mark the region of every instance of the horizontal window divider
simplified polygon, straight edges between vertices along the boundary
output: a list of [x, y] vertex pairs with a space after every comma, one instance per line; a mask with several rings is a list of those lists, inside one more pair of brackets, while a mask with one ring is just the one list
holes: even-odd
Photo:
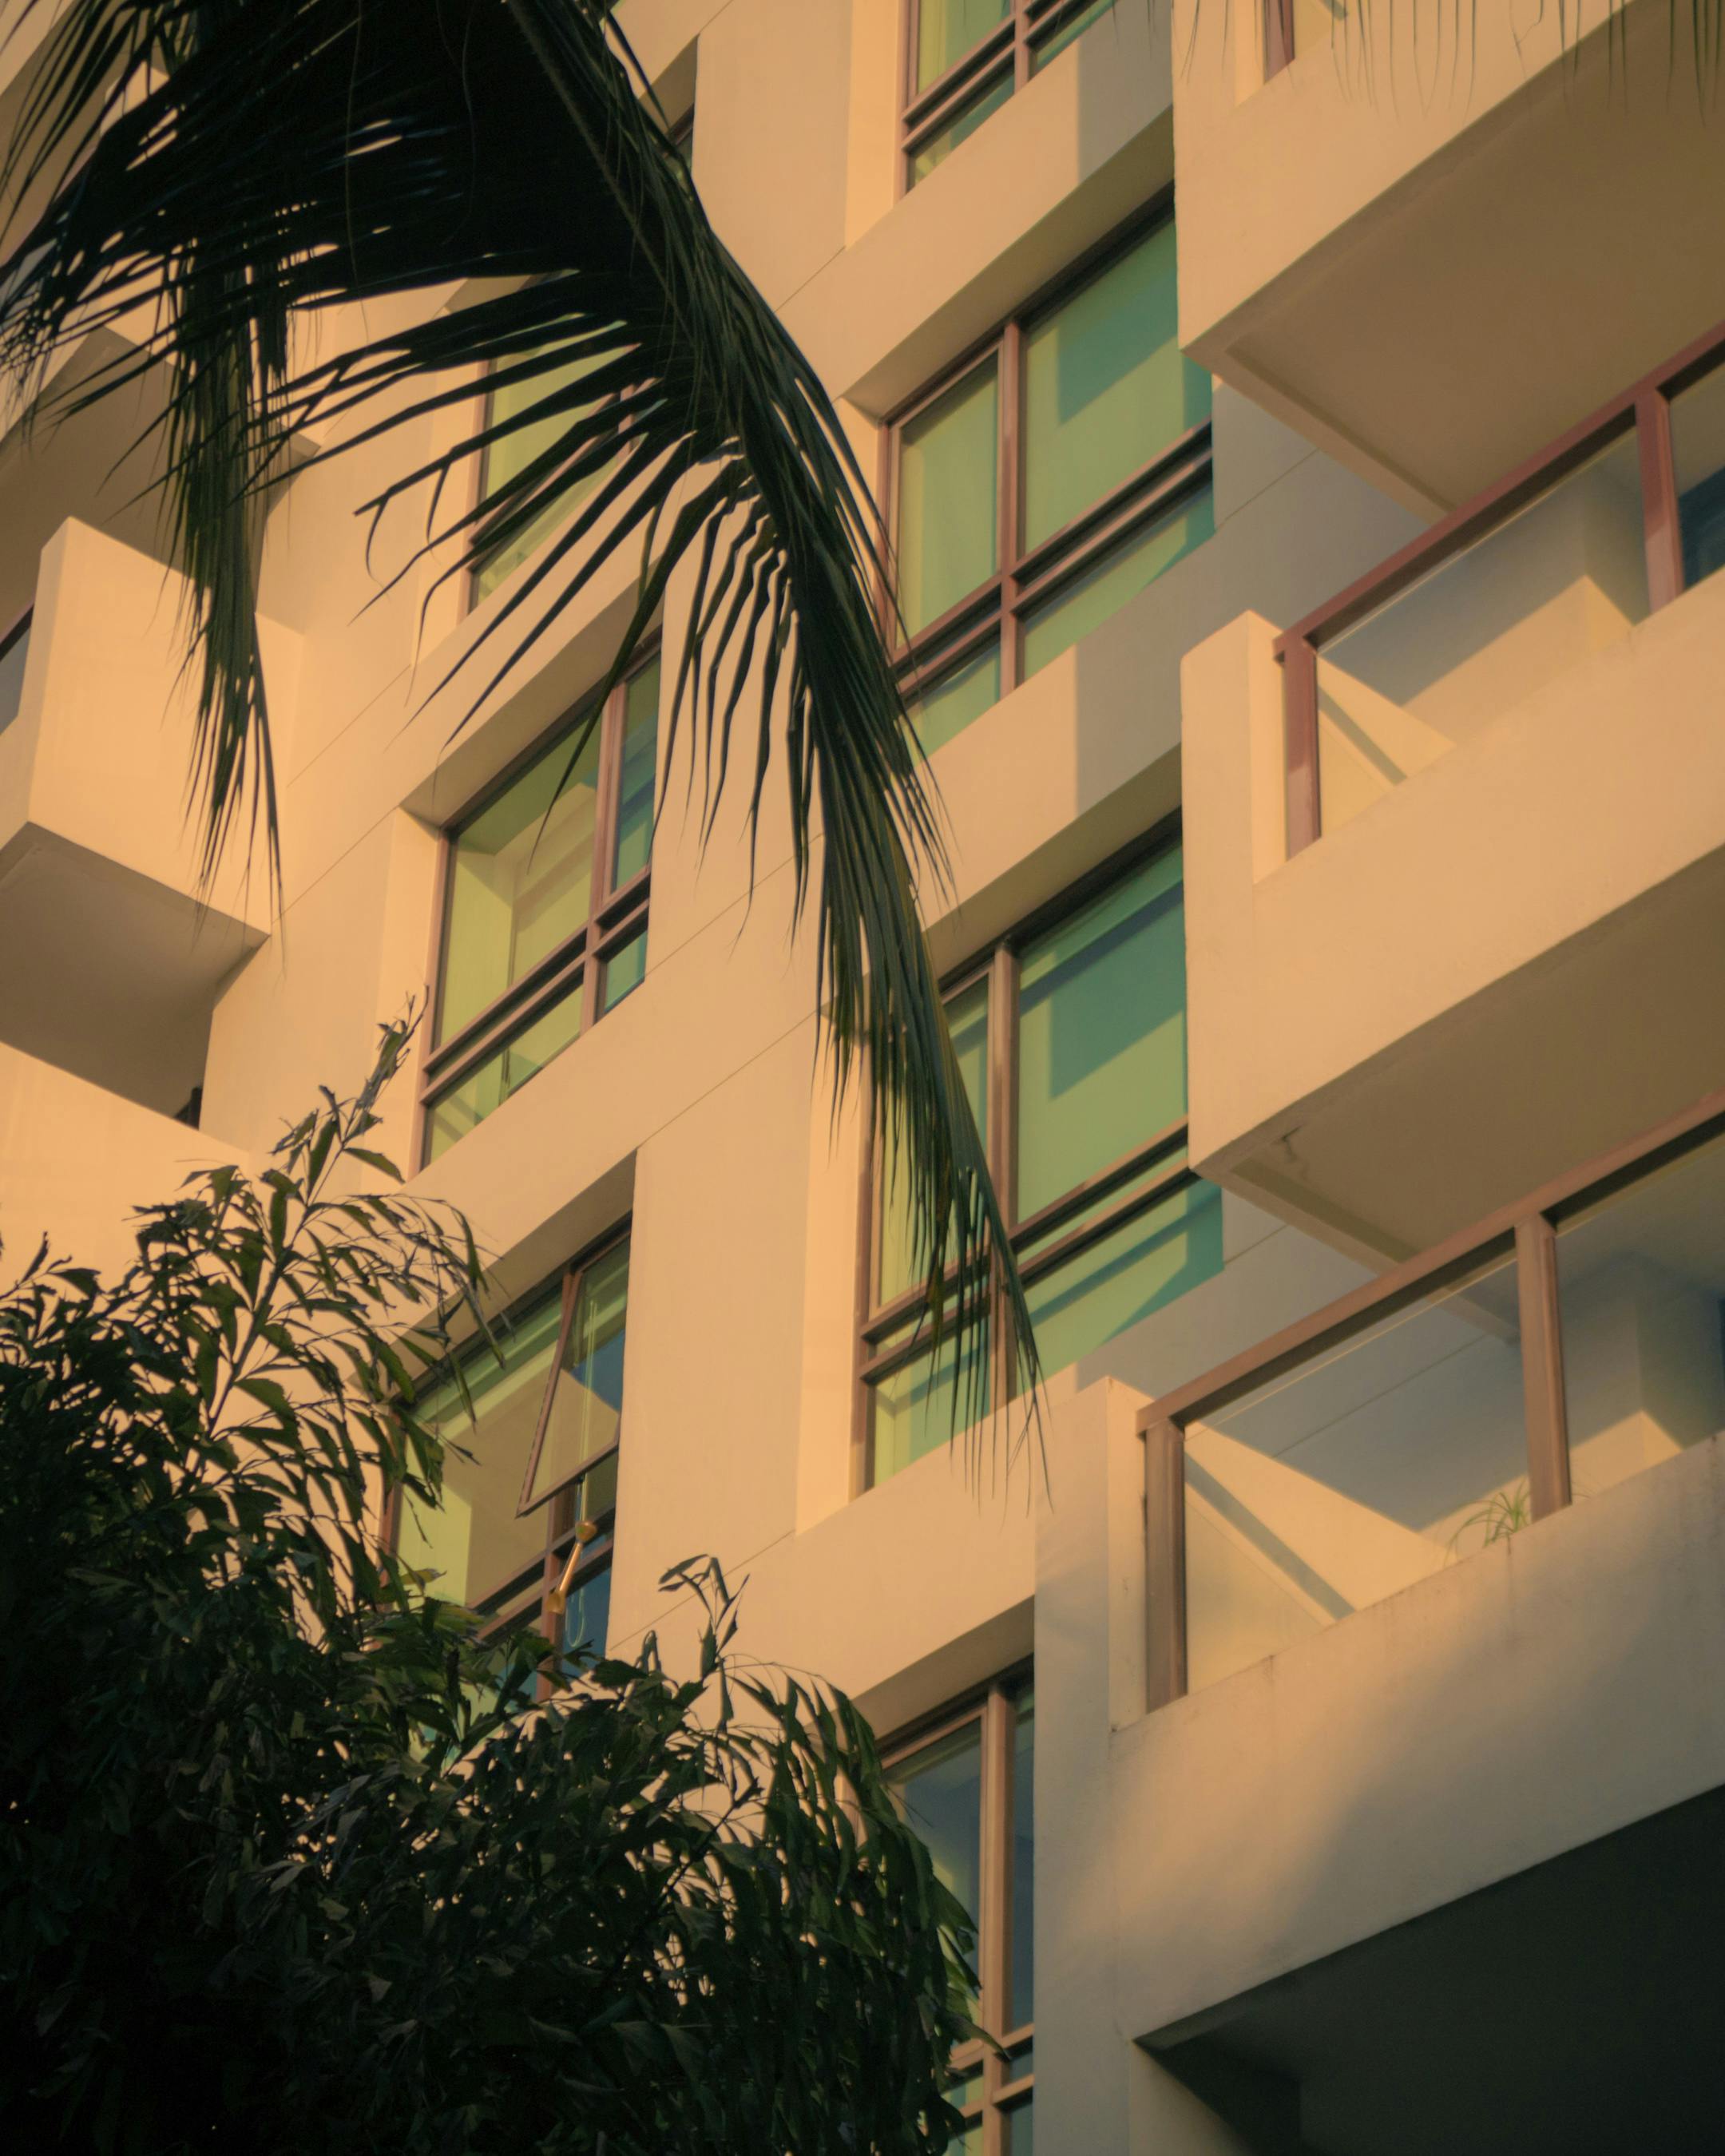
[[585, 952], [567, 973], [556, 975], [538, 994], [509, 1012], [480, 1038], [465, 1045], [459, 1061], [449, 1063], [429, 1077], [421, 1096], [423, 1104], [432, 1105], [470, 1076], [473, 1072], [563, 999], [580, 988], [585, 969]]
[[998, 642], [999, 629], [999, 606], [991, 599], [988, 612], [973, 624], [956, 635], [925, 640], [920, 637], [896, 663], [901, 691], [911, 701], [937, 684], [942, 675], [988, 652]]
[[1092, 0], [1028, 0], [1025, 10], [1027, 38], [1033, 49], [1059, 31], [1092, 4]]
[[602, 935], [622, 922], [637, 909], [644, 908], [649, 900], [651, 866], [639, 870], [634, 876], [613, 893], [598, 910], [596, 917], [597, 925]]
[[1069, 557], [1081, 554], [1085, 562], [1134, 526], [1174, 506], [1182, 496], [1211, 481], [1213, 461], [1210, 424], [1207, 420], [1119, 485], [1091, 508], [1021, 557], [1013, 572], [1019, 590], [1015, 604], [1021, 607], [1080, 562]]
[[1204, 1181], [1186, 1163], [1181, 1163], [1142, 1190], [1133, 1193], [1043, 1250], [1019, 1259], [1020, 1279], [1026, 1287], [1159, 1204]]
[[646, 932], [646, 916], [644, 908], [640, 913], [627, 917], [608, 932], [598, 947], [594, 956], [598, 963], [603, 963], [613, 958], [620, 952], [630, 947]]
[[1014, 1231], [1014, 1245], [1033, 1239], [1081, 1213], [1086, 1207], [1187, 1145], [1188, 1119], [1183, 1116], [1165, 1129], [1018, 1224]]
[[1007, 579], [999, 571], [942, 615], [916, 632], [910, 642], [897, 645], [891, 652], [894, 665], [900, 668], [915, 663], [927, 663], [918, 657], [937, 646], [950, 635], [956, 647], [958, 633], [985, 616], [996, 617]]
[[[583, 1462], [562, 1481], [547, 1491], [531, 1509], [537, 1510], [540, 1505], [552, 1501], [559, 1495], [570, 1490], [597, 1469], [619, 1455], [620, 1450], [620, 1435]], [[572, 1537], [575, 1527], [572, 1525], [566, 1536]], [[517, 1517], [527, 1517], [523, 1512]]]
[[[933, 1344], [932, 1323], [925, 1322], [916, 1325], [907, 1337], [865, 1360], [859, 1373], [865, 1383], [875, 1383], [930, 1351]], [[943, 1353], [950, 1344], [957, 1312], [948, 1312], [944, 1321], [941, 1344]], [[979, 1300], [978, 1308], [986, 1311], [987, 1306]]]
[[[926, 1295], [919, 1285], [906, 1291], [875, 1312], [863, 1329], [863, 1339], [872, 1343], [886, 1337], [926, 1307]], [[944, 1276], [947, 1295], [957, 1293], [956, 1268], [948, 1268]]]
[[945, 109], [950, 101], [961, 100], [983, 86], [980, 80], [1004, 59], [1009, 64], [1015, 39], [1015, 24], [1011, 13], [922, 91], [918, 91], [906, 106], [903, 117], [906, 152], [913, 152], [917, 145], [911, 136], [939, 131], [939, 124], [947, 117]]
[[426, 1090], [442, 1085], [449, 1072], [459, 1065], [465, 1068], [470, 1059], [483, 1060], [483, 1052], [500, 1031], [509, 1030], [526, 1005], [538, 1003], [544, 991], [578, 982], [586, 952], [588, 928], [586, 925], [521, 978], [449, 1040], [439, 1046], [427, 1059], [424, 1075]]

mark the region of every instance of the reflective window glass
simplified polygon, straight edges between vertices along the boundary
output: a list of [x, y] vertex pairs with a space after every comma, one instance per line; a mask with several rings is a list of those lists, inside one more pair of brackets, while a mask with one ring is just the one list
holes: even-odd
[[920, 91], [932, 85], [1011, 13], [1012, 0], [919, 0], [917, 16], [916, 87]]
[[[988, 1140], [988, 982], [986, 976], [947, 999], [946, 1013], [965, 1094], [985, 1146]], [[919, 1282], [911, 1233], [907, 1192], [890, 1155], [883, 1171], [880, 1244], [876, 1281], [878, 1302], [887, 1304]]]
[[567, 1337], [542, 1446], [521, 1502], [525, 1509], [536, 1507], [571, 1479], [590, 1460], [618, 1442], [622, 1415], [629, 1256], [626, 1241], [586, 1265], [580, 1272]]
[[656, 660], [631, 679], [626, 688], [614, 867], [611, 880], [614, 889], [622, 886], [648, 865], [654, 817], [660, 675], [660, 663]]
[[[486, 447], [481, 457], [480, 495], [484, 501], [527, 469], [536, 459], [555, 449], [568, 425], [569, 413], [558, 413], [531, 422]], [[596, 486], [598, 474], [583, 479], [556, 507], [542, 513], [511, 540], [495, 550], [475, 572], [475, 596], [484, 598], [543, 544]], [[584, 354], [527, 381], [503, 385], [491, 391], [488, 403], [489, 424], [503, 423], [574, 386], [610, 359], [608, 353], [596, 358]]]
[[999, 567], [998, 519], [999, 389], [997, 368], [993, 360], [975, 370], [902, 429], [899, 466], [899, 598], [908, 629], [914, 634], [992, 577]]

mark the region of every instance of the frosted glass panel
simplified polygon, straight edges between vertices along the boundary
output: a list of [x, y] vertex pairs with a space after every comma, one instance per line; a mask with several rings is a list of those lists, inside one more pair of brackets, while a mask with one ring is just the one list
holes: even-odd
[[991, 359], [905, 427], [901, 440], [900, 468], [899, 552], [900, 603], [912, 634], [937, 619], [992, 577], [999, 567], [997, 513], [999, 397], [996, 367]]
[[543, 1444], [523, 1508], [533, 1508], [572, 1479], [588, 1460], [618, 1441], [622, 1414], [629, 1254], [626, 1242], [584, 1267]]
[[1018, 1200], [1019, 1218], [1028, 1217], [1178, 1119], [1185, 1111], [1185, 977], [1180, 850], [1171, 847], [1024, 950], [1021, 962], [1019, 1082]]
[[1573, 1496], [1578, 1501], [1591, 1497], [1720, 1432], [1725, 1423], [1725, 1142], [1714, 1142], [1630, 1188], [1558, 1233], [1558, 1252]]
[[1364, 812], [1386, 793], [1629, 633], [1649, 611], [1637, 445], [1627, 436], [1320, 651], [1317, 667], [1319, 757], [1322, 829], [1330, 832]]
[[1514, 1265], [1505, 1259], [1187, 1429], [1186, 1490], [1189, 1686], [1198, 1689], [1520, 1531], [1529, 1521], [1529, 1498]]
[[572, 768], [572, 752], [580, 731], [554, 742], [490, 804], [459, 830], [453, 843], [447, 927], [444, 944], [438, 1040], [445, 1041], [586, 923], [590, 908], [598, 761], [598, 727], [593, 725]]
[[[988, 985], [986, 976], [947, 1001], [947, 1017], [965, 1092], [984, 1145], [987, 1142]], [[889, 1150], [881, 1176], [880, 1240], [876, 1274], [877, 1303], [884, 1305], [921, 1282], [915, 1265], [903, 1178]]]
[[561, 1304], [555, 1292], [523, 1313], [500, 1338], [501, 1365], [488, 1348], [472, 1349], [461, 1361], [475, 1417], [470, 1424], [454, 1378], [425, 1397], [421, 1416], [438, 1430], [447, 1446], [442, 1503], [434, 1509], [404, 1494], [397, 1548], [404, 1564], [437, 1574], [429, 1590], [443, 1599], [471, 1605], [488, 1598], [520, 1571], [542, 1558], [544, 1522], [517, 1516], [519, 1498], [556, 1343]]
[[1011, 0], [919, 0], [916, 83], [919, 92], [933, 84], [1010, 13]]
[[1031, 547], [1071, 521], [1210, 413], [1210, 377], [1182, 355], [1178, 346], [1175, 231], [1170, 222], [1160, 226], [1032, 329], [1025, 340], [1024, 546]]

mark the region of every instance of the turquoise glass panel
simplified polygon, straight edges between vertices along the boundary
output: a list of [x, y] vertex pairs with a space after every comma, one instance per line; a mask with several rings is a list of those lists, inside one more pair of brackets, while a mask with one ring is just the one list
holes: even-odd
[[1005, 2156], [1034, 2156], [1034, 2098], [1027, 2098], [1005, 2112]]
[[579, 1035], [582, 1019], [582, 988], [578, 981], [568, 993], [459, 1083], [436, 1098], [428, 1109], [424, 1158], [431, 1162], [490, 1114]]
[[[983, 1143], [987, 1145], [987, 1081], [989, 984], [985, 976], [947, 1000], [946, 1012], [963, 1088]], [[881, 1232], [876, 1278], [876, 1304], [887, 1304], [921, 1281], [916, 1268], [903, 1183], [889, 1157], [882, 1173]]]
[[937, 1448], [948, 1445], [958, 1430], [988, 1413], [988, 1375], [984, 1344], [975, 1340], [961, 1373], [950, 1334], [937, 1358], [924, 1353], [870, 1387], [872, 1481], [878, 1485]]
[[30, 643], [30, 622], [28, 617], [23, 625], [9, 633], [9, 639], [0, 644], [0, 731], [3, 731], [17, 716], [20, 706]]
[[648, 865], [653, 829], [660, 677], [660, 665], [655, 660], [631, 680], [626, 690], [614, 852], [610, 882], [614, 890], [620, 888]]
[[1027, 1295], [1043, 1367], [1050, 1373], [1065, 1368], [1219, 1271], [1223, 1260], [1221, 1194], [1212, 1185], [1197, 1184], [1151, 1209], [1030, 1285]]
[[916, 85], [919, 92], [933, 84], [1010, 13], [1012, 0], [920, 0], [917, 25]]
[[1184, 357], [1178, 344], [1175, 234], [1171, 221], [1157, 228], [1033, 327], [1025, 337], [1024, 546], [1032, 547], [1080, 515], [1210, 413], [1210, 377]]
[[925, 752], [934, 753], [999, 701], [1000, 691], [1000, 657], [998, 640], [982, 654], [934, 680], [925, 693], [909, 706], [912, 720]]
[[1214, 533], [1213, 500], [1209, 489], [1104, 556], [1090, 571], [1061, 588], [1055, 596], [1025, 616], [1022, 669], [1026, 678], [1060, 655]]
[[[598, 474], [581, 480], [555, 506], [541, 514], [508, 543], [496, 549], [475, 572], [475, 597], [485, 598], [551, 536], [596, 487]], [[487, 447], [481, 458], [480, 495], [484, 501], [557, 444], [569, 424], [571, 413], [562, 413], [529, 423]], [[585, 355], [530, 380], [492, 390], [487, 404], [490, 424], [510, 419], [575, 383], [609, 361], [610, 354], [596, 357]]]
[[413, 1569], [434, 1573], [429, 1589], [442, 1599], [475, 1606], [496, 1596], [521, 1570], [541, 1559], [544, 1545], [544, 1521], [519, 1517], [519, 1500], [556, 1345], [561, 1316], [560, 1296], [553, 1291], [497, 1331], [502, 1360], [481, 1344], [460, 1361], [474, 1409], [470, 1424], [455, 1378], [450, 1378], [423, 1397], [420, 1412], [447, 1445], [441, 1504], [433, 1509], [404, 1494], [397, 1543], [398, 1555]]
[[914, 634], [988, 580], [998, 570], [998, 449], [999, 426], [998, 371], [992, 358], [911, 420], [902, 429], [899, 470], [898, 562], [900, 602], [909, 630]]
[[454, 835], [445, 932], [441, 952], [438, 1041], [450, 1040], [517, 981], [586, 924], [591, 900], [599, 755], [599, 728], [593, 726], [571, 762], [580, 726], [560, 737]]
[[585, 1653], [594, 1656], [602, 1656], [607, 1648], [611, 1594], [612, 1569], [608, 1563], [573, 1584], [565, 1606], [562, 1644], [567, 1654]]
[[963, 108], [953, 120], [926, 141], [911, 157], [910, 184], [913, 186], [923, 180], [1010, 98], [1014, 87], [1013, 77], [1009, 71]]
[[1081, 10], [1044, 42], [1033, 47], [1030, 64], [1032, 74], [1038, 71], [1092, 24], [1111, 12], [1115, 0], [1094, 0], [1094, 4]]
[[1019, 1219], [1026, 1219], [1178, 1119], [1186, 1111], [1185, 972], [1180, 850], [1173, 846], [1142, 865], [1083, 909], [1027, 946], [1021, 958], [1019, 1061], [1018, 1186]]
[[638, 987], [644, 978], [647, 954], [647, 932], [644, 930], [614, 952], [604, 963], [603, 990], [600, 1001], [600, 1014], [608, 1014]]
[[[1034, 1890], [1035, 1819], [1034, 1784], [1034, 1707], [1033, 1693], [1027, 1688], [1015, 1699], [1012, 1773], [1012, 1842], [1010, 1883], [1010, 1994], [1006, 2027], [1022, 2027], [1034, 2019]], [[1029, 2056], [1015, 2059], [1006, 2071], [1013, 2080], [1032, 2071]]]

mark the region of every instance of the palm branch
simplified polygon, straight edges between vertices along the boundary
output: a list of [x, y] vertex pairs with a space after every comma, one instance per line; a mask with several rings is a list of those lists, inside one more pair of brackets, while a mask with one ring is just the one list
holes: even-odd
[[[837, 1100], [865, 1060], [877, 1137], [898, 1163], [928, 1290], [933, 1343], [950, 1327], [973, 1409], [986, 1358], [964, 1352], [995, 1281], [1004, 1285], [1019, 1372], [1036, 1374], [1028, 1310], [950, 1043], [914, 896], [917, 860], [942, 867], [937, 825], [877, 623], [882, 550], [866, 487], [819, 378], [713, 231], [603, 0], [65, 0], [25, 100], [0, 189], [47, 205], [10, 233], [0, 273], [0, 363], [28, 388], [65, 342], [143, 310], [155, 329], [72, 393], [75, 409], [159, 367], [168, 380], [162, 483], [177, 555], [194, 593], [189, 647], [200, 679], [196, 771], [208, 870], [248, 809], [275, 855], [275, 811], [252, 569], [259, 506], [313, 423], [344, 423], [334, 454], [472, 398], [475, 369], [520, 395], [431, 464], [404, 470], [369, 512], [422, 488], [441, 504], [449, 475], [512, 434], [556, 431], [475, 507], [435, 517], [426, 542], [454, 549], [462, 574], [556, 512], [567, 513], [459, 663], [475, 668], [470, 716], [621, 548], [640, 556], [639, 596], [602, 696], [655, 622], [679, 564], [693, 567], [670, 714], [704, 737], [713, 798], [726, 783], [734, 728], [748, 723], [751, 845], [773, 762], [783, 758], [799, 916], [814, 891], [820, 997], [834, 1045]], [[412, 325], [297, 364], [292, 325], [353, 321], [352, 302], [418, 300]]]

